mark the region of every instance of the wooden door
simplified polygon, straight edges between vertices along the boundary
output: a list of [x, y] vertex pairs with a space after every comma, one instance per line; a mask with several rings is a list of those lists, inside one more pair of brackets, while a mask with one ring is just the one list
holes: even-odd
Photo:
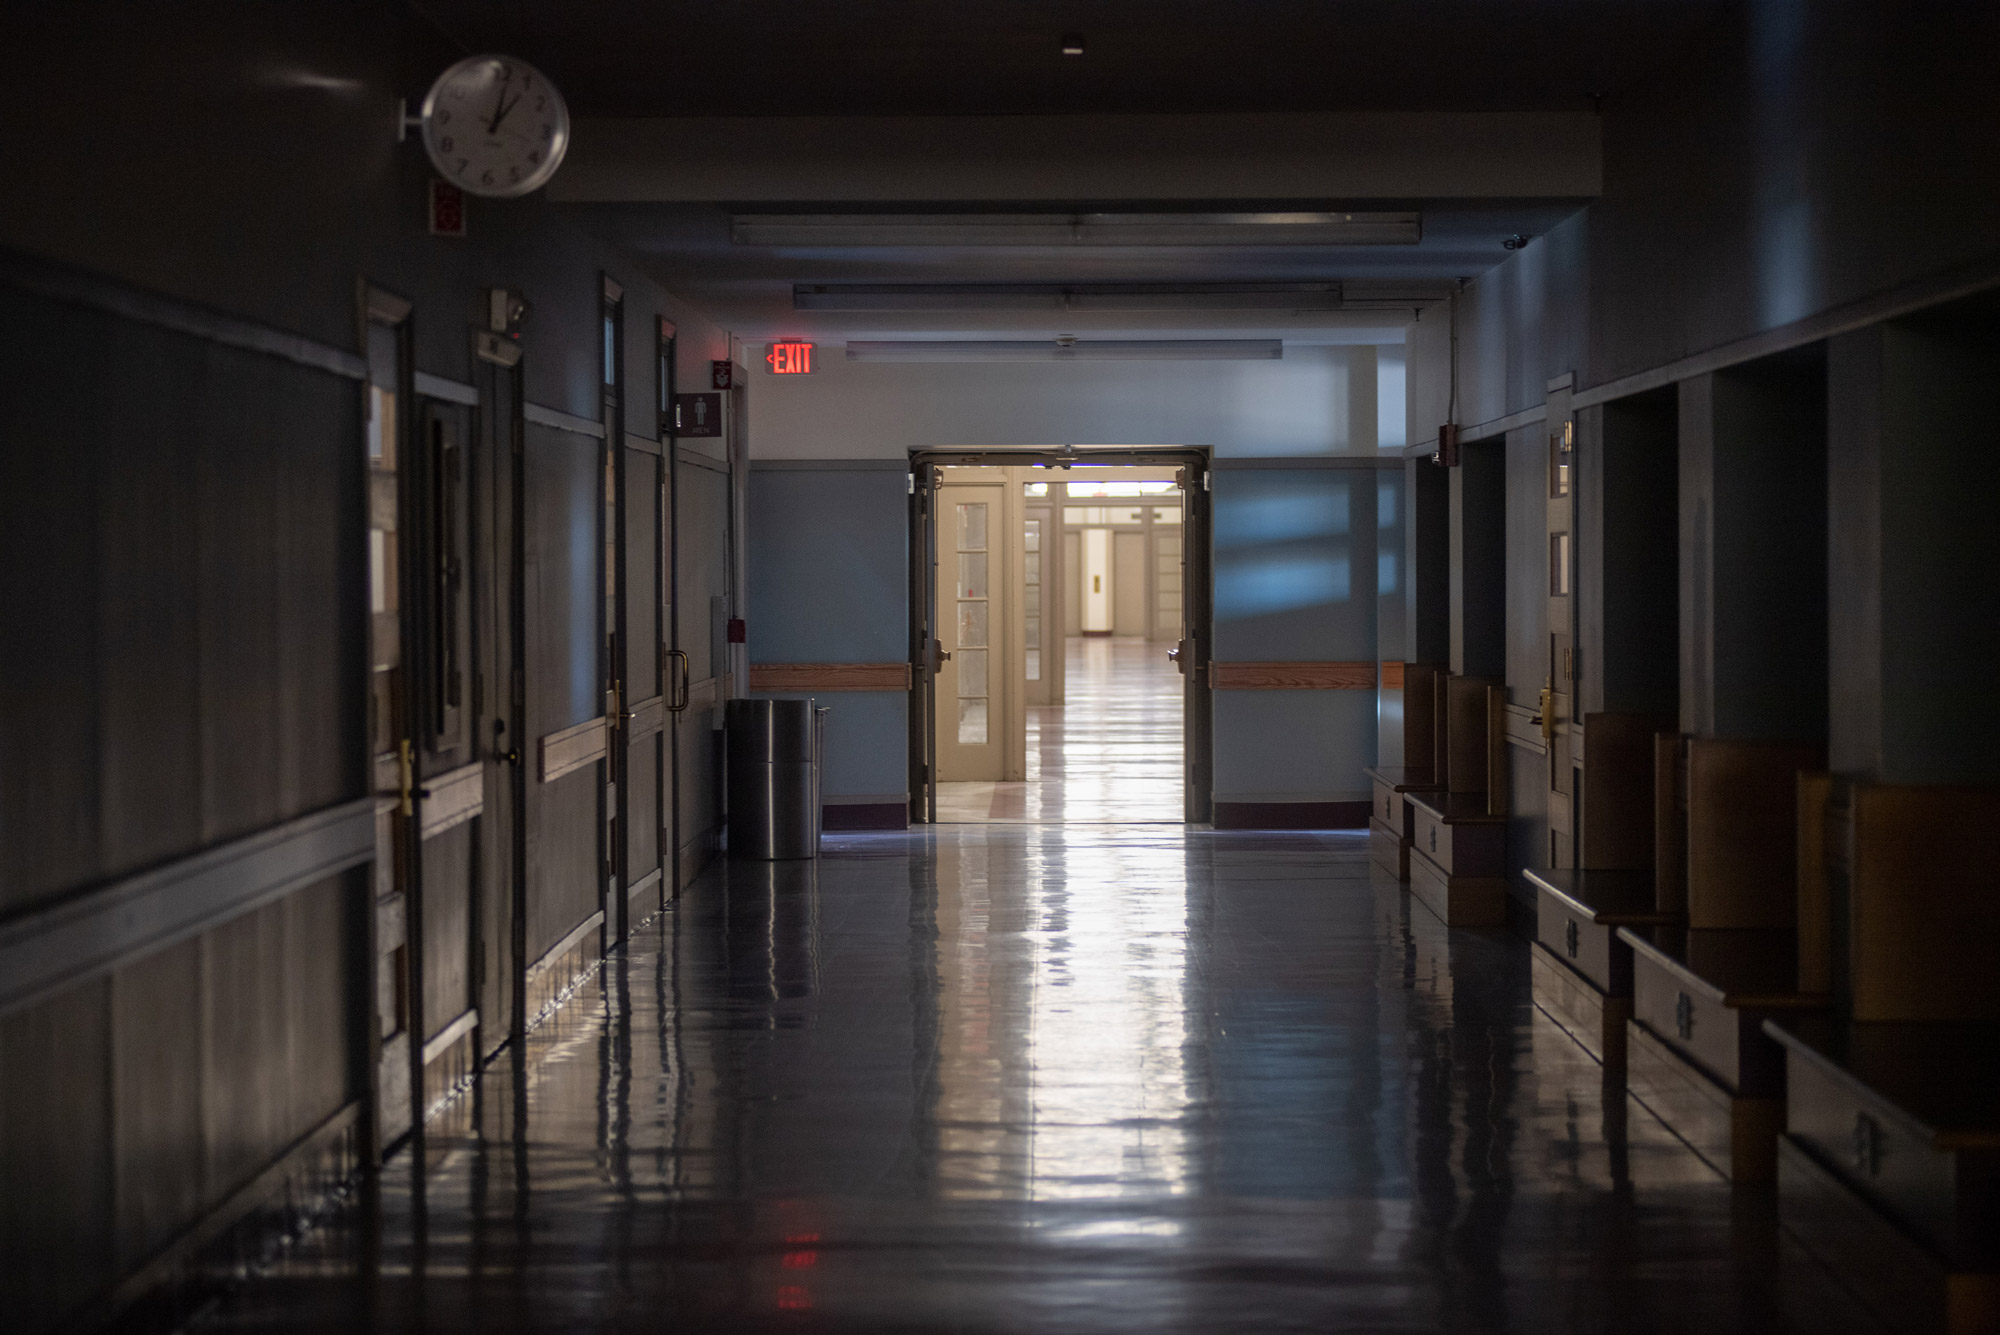
[[1564, 868], [1576, 866], [1576, 766], [1582, 747], [1580, 724], [1573, 711], [1575, 683], [1571, 592], [1575, 576], [1575, 554], [1573, 541], [1574, 423], [1569, 411], [1570, 390], [1564, 389], [1549, 395], [1547, 418], [1546, 592], [1547, 662], [1540, 709], [1547, 748], [1549, 848], [1550, 866]]
[[1022, 656], [1025, 702], [1029, 705], [1058, 705], [1064, 702], [1065, 645], [1063, 579], [1063, 547], [1059, 505], [1029, 501], [1024, 509], [1022, 552]]
[[505, 340], [483, 340], [477, 366], [478, 442], [471, 458], [474, 561], [470, 580], [474, 593], [475, 672], [473, 697], [482, 776], [482, 812], [479, 822], [478, 1047], [483, 1058], [524, 1032], [522, 974], [527, 965], [524, 912], [527, 748], [524, 661], [523, 450], [519, 346]]
[[476, 725], [471, 469], [472, 411], [464, 402], [427, 397], [418, 404], [415, 436], [402, 464], [413, 501], [402, 546], [409, 562], [406, 651], [411, 673], [420, 803], [421, 896], [411, 924], [412, 956], [421, 978], [421, 1085], [417, 1115], [422, 1116], [476, 1068], [479, 1056], [483, 917], [481, 846], [486, 777]]
[[620, 504], [620, 571], [619, 692], [625, 703], [621, 732], [618, 824], [628, 926], [649, 916], [664, 904], [662, 827], [668, 823], [664, 803], [669, 781], [666, 752], [667, 699], [663, 584], [666, 511], [666, 473], [662, 453], [629, 436], [623, 448]]
[[[1156, 507], [1154, 523], [1148, 535], [1151, 548], [1153, 600], [1150, 639], [1174, 644], [1183, 637], [1181, 597], [1182, 575], [1182, 550], [1179, 507]], [[1160, 515], [1171, 515], [1171, 521], [1162, 524]]]
[[414, 1126], [415, 1068], [421, 1053], [410, 1034], [421, 1027], [420, 974], [411, 929], [421, 870], [416, 839], [417, 826], [415, 707], [405, 660], [404, 608], [409, 599], [408, 556], [403, 540], [413, 504], [404, 487], [412, 411], [409, 303], [371, 288], [365, 291], [365, 460], [369, 492], [367, 550], [370, 609], [371, 686], [367, 709], [370, 767], [377, 799], [372, 964], [373, 983], [373, 1153], [384, 1153]]
[[685, 656], [685, 707], [675, 715], [675, 739], [680, 880], [685, 886], [720, 848], [722, 819], [722, 712], [728, 696], [728, 559], [730, 484], [728, 464], [711, 440], [697, 439], [677, 443], [672, 534], [675, 556], [674, 649]]
[[1184, 819], [1202, 824], [1212, 819], [1212, 744], [1213, 740], [1211, 671], [1213, 622], [1211, 567], [1212, 506], [1207, 466], [1193, 464], [1176, 475], [1182, 492], [1181, 559], [1181, 614], [1185, 633], [1174, 656], [1184, 679]]
[[1122, 636], [1146, 636], [1148, 628], [1148, 564], [1146, 554], [1146, 534], [1142, 531], [1114, 531], [1112, 537], [1113, 546], [1112, 577], [1113, 633]]
[[949, 484], [938, 489], [936, 622], [944, 654], [937, 680], [937, 774], [940, 781], [1002, 779], [1005, 775], [1010, 650], [1004, 594], [1007, 563], [1005, 483]]
[[558, 420], [524, 411], [522, 489], [524, 729], [527, 798], [524, 809], [525, 1006], [532, 1017], [603, 950], [606, 847], [607, 666], [605, 616], [606, 449], [602, 429], [572, 418]]
[[1082, 632], [1083, 580], [1082, 529], [1065, 524], [1062, 534], [1062, 588], [1064, 592], [1062, 625], [1065, 637], [1081, 636]]

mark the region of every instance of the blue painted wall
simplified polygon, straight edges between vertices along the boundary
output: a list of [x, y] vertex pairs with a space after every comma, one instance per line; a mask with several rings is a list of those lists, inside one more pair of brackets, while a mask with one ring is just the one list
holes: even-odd
[[[904, 469], [874, 461], [830, 462], [799, 466], [752, 465], [748, 491], [747, 635], [751, 664], [903, 662], [907, 657], [907, 484]], [[833, 692], [817, 698], [830, 709], [823, 788], [827, 800], [907, 796], [907, 698], [902, 692]]]
[[[1215, 660], [1219, 662], [1298, 661], [1375, 661], [1379, 574], [1376, 553], [1380, 482], [1391, 474], [1369, 467], [1219, 468], [1214, 475]], [[1224, 691], [1214, 693], [1215, 799], [1221, 802], [1323, 802], [1368, 800], [1369, 792], [1362, 770], [1376, 760], [1377, 694], [1372, 690]]]

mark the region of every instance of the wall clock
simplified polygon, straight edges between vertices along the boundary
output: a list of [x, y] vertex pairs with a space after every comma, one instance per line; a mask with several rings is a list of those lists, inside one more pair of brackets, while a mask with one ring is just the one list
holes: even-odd
[[504, 198], [523, 196], [545, 185], [560, 165], [569, 143], [570, 123], [566, 105], [557, 90], [539, 71], [522, 61], [505, 56], [483, 55], [460, 61], [441, 73], [422, 103], [420, 119], [425, 147], [441, 176], [473, 195]]

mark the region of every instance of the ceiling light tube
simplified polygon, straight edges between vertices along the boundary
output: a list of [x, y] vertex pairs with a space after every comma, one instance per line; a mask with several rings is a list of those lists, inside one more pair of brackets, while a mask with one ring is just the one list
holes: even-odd
[[1282, 360], [1283, 341], [1275, 339], [1055, 340], [925, 340], [851, 341], [846, 344], [846, 359], [858, 362], [1055, 361], [1092, 360]]
[[1334, 281], [1297, 282], [1150, 284], [1129, 283], [907, 284], [797, 284], [793, 290], [794, 310], [867, 311], [984, 310], [1140, 311], [1153, 310], [1338, 310], [1344, 306], [1342, 285]]
[[735, 245], [838, 248], [880, 246], [1296, 246], [1416, 244], [1421, 238], [1421, 213], [1414, 211], [1295, 211], [1186, 213], [1128, 212], [985, 214], [738, 214], [731, 218], [731, 239]]

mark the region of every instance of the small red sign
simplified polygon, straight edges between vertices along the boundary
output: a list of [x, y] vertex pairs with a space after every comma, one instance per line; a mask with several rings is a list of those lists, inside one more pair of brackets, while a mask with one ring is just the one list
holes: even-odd
[[814, 344], [807, 342], [788, 341], [771, 343], [768, 347], [765, 359], [774, 375], [798, 375], [809, 374], [813, 371], [812, 358]]
[[436, 236], [463, 238], [466, 234], [465, 197], [460, 187], [434, 176], [429, 182], [429, 232]]
[[733, 384], [733, 363], [728, 360], [711, 360], [711, 389], [722, 390], [730, 389]]

